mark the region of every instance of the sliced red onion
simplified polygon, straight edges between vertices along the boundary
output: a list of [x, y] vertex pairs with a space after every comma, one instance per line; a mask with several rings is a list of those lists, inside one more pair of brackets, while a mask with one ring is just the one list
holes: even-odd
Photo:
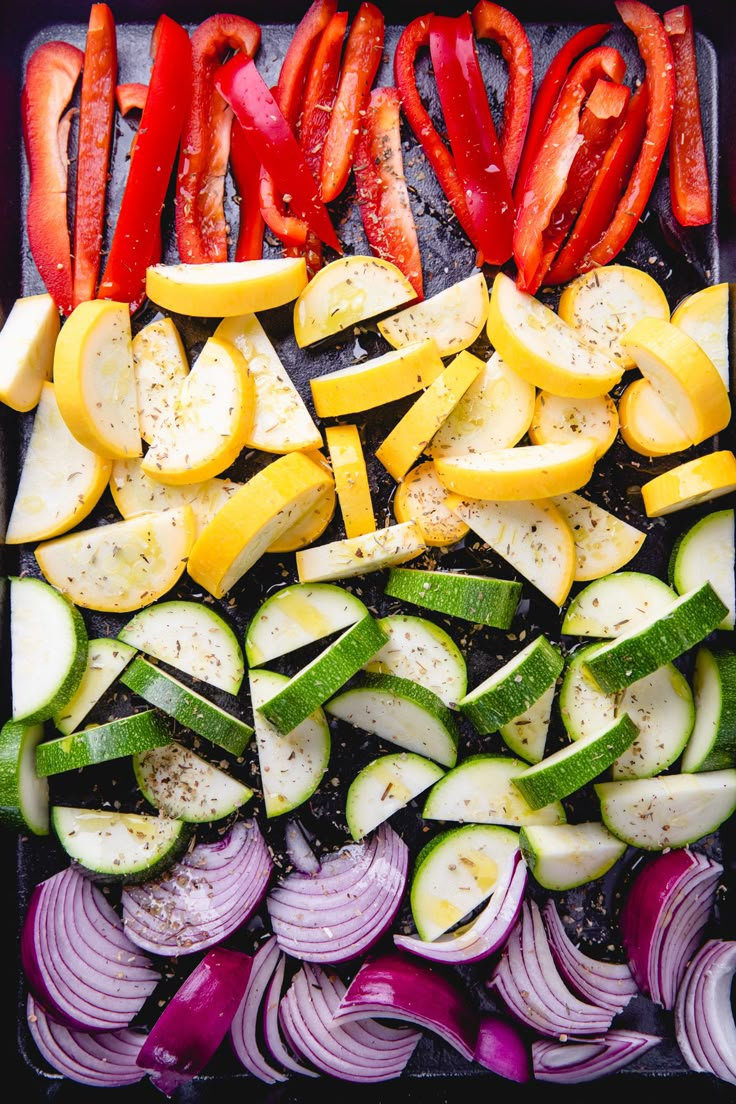
[[294, 1056], [300, 1053], [296, 1044], [289, 1049], [281, 1034], [280, 1012], [286, 957], [281, 953], [276, 967], [268, 987], [263, 1012], [263, 1029], [266, 1048], [273, 1059], [286, 1069], [294, 1073], [317, 1078], [320, 1073], [299, 1060]]
[[303, 828], [297, 820], [292, 818], [286, 823], [284, 832], [286, 853], [294, 868], [301, 873], [311, 875], [318, 873], [320, 868], [320, 861], [312, 848]]
[[124, 884], [121, 896], [125, 929], [130, 938], [141, 947], [159, 955], [176, 956], [200, 952], [221, 942], [246, 922], [258, 908], [266, 892], [273, 868], [273, 862], [264, 838], [256, 822], [237, 821], [216, 843], [199, 843], [190, 853], [167, 869], [160, 878], [137, 884]]
[[659, 1037], [627, 1029], [611, 1029], [597, 1040], [569, 1043], [537, 1040], [532, 1043], [532, 1059], [534, 1079], [561, 1084], [573, 1084], [591, 1081], [611, 1074], [623, 1068], [661, 1042]]
[[485, 1014], [481, 1017], [475, 1051], [474, 1060], [499, 1076], [520, 1083], [528, 1082], [531, 1077], [531, 1060], [529, 1047], [519, 1030], [515, 1025], [495, 1015]]
[[517, 850], [509, 859], [488, 902], [474, 919], [463, 928], [440, 936], [434, 941], [423, 940], [417, 935], [394, 934], [394, 944], [400, 949], [432, 961], [455, 964], [476, 962], [490, 955], [503, 946], [519, 916], [527, 881], [527, 867], [521, 856], [521, 852]]
[[226, 1035], [245, 992], [252, 966], [252, 957], [237, 951], [217, 947], [208, 951], [174, 995], [154, 1024], [137, 1057], [138, 1066], [149, 1072], [152, 1083], [166, 1095], [171, 1096], [180, 1085], [188, 1083], [205, 1068]]
[[290, 1035], [306, 1058], [320, 1071], [336, 1078], [361, 1083], [374, 1083], [400, 1077], [422, 1034], [414, 1031], [371, 1032], [366, 1024], [337, 1024], [335, 1017], [346, 987], [334, 973], [323, 970], [320, 966], [304, 963], [295, 975], [281, 1002], [280, 1015]]
[[711, 1074], [728, 1083], [736, 1084], [736, 1026], [731, 998], [733, 980], [736, 973], [736, 941], [712, 939], [706, 941], [689, 962], [674, 1007], [675, 1035], [686, 1063], [692, 1070]]
[[125, 1028], [113, 1031], [86, 1032], [70, 1028], [48, 1015], [40, 1003], [30, 993], [27, 1000], [27, 1017], [30, 1033], [41, 1055], [56, 1072], [73, 1081], [96, 1087], [118, 1087], [137, 1083], [145, 1077], [145, 1071], [138, 1066], [136, 1060], [146, 1037], [144, 1033]]
[[70, 1028], [89, 1032], [117, 1030], [128, 1026], [158, 984], [161, 976], [149, 959], [125, 934], [122, 921], [100, 888], [74, 866], [70, 866], [35, 886], [21, 930], [21, 961], [29, 989], [50, 1015]]
[[272, 935], [262, 945], [253, 957], [252, 969], [242, 1000], [230, 1026], [230, 1037], [234, 1052], [244, 1067], [258, 1079], [271, 1084], [287, 1080], [287, 1074], [275, 1068], [266, 1059], [260, 1049], [258, 1027], [266, 992], [281, 955], [276, 938]]
[[342, 1025], [351, 1020], [363, 1020], [367, 1018], [394, 1019], [426, 1029], [438, 1035], [469, 1061], [473, 1060], [478, 1033], [479, 1018], [477, 1012], [453, 978], [434, 966], [420, 961], [415, 957], [394, 951], [382, 955], [363, 964], [350, 984], [335, 1015], [335, 1022]]
[[408, 847], [388, 824], [382, 824], [368, 840], [325, 858], [317, 874], [307, 875], [297, 871], [290, 873], [268, 895], [266, 902], [273, 929], [282, 950], [300, 960], [330, 964], [352, 959], [364, 953], [378, 941], [390, 925], [400, 905], [408, 874]]
[[559, 915], [554, 900], [550, 898], [541, 909], [551, 949], [558, 967], [564, 979], [580, 997], [592, 1003], [608, 1009], [615, 1014], [621, 1012], [639, 991], [627, 963], [614, 963], [598, 960], [585, 954], [571, 940]]
[[703, 934], [713, 911], [717, 886], [724, 869], [721, 864], [701, 853], [682, 848], [659, 854], [643, 864], [631, 884], [621, 914], [619, 924], [624, 947], [632, 974], [641, 992], [665, 1009], [672, 1010], [688, 962], [703, 940]]
[[532, 898], [523, 903], [520, 916], [504, 947], [500, 958], [487, 981], [488, 988], [496, 990], [514, 1017], [542, 1034], [555, 1037], [599, 1034], [608, 1030], [614, 1017], [610, 1010], [580, 1000], [567, 986], [554, 961], [539, 907]]

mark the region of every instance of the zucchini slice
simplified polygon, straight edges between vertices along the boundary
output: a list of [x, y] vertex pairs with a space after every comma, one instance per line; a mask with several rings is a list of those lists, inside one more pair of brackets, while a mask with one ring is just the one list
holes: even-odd
[[523, 589], [520, 582], [458, 572], [440, 571], [395, 567], [390, 570], [385, 589], [387, 595], [433, 611], [502, 629], [510, 628]]
[[183, 853], [192, 837], [192, 828], [183, 821], [162, 816], [54, 805], [51, 810], [51, 823], [59, 843], [71, 859], [103, 880], [143, 881], [158, 875], [175, 862]]
[[364, 667], [366, 671], [383, 674], [395, 675], [418, 683], [433, 691], [448, 707], [453, 708], [467, 690], [467, 667], [464, 657], [450, 635], [438, 625], [424, 618], [401, 613], [380, 618], [379, 624], [388, 637], [388, 641]]
[[136, 649], [115, 638], [100, 638], [89, 641], [86, 669], [78, 688], [63, 708], [53, 716], [54, 726], [65, 735], [74, 732], [135, 655]]
[[258, 666], [353, 625], [368, 613], [367, 607], [360, 599], [345, 589], [335, 584], [295, 583], [277, 590], [263, 602], [248, 625], [245, 637], [245, 656], [250, 667]]
[[694, 726], [684, 751], [681, 766], [683, 773], [718, 770], [728, 768], [736, 762], [736, 653], [730, 649], [714, 650], [702, 645], [696, 653], [693, 677], [693, 688], [695, 707], [695, 717]]
[[7, 720], [0, 730], [0, 825], [29, 831], [35, 835], [44, 836], [49, 834], [49, 788], [47, 779], [40, 777], [36, 770], [36, 749], [44, 734], [44, 724]]
[[601, 822], [593, 821], [574, 824], [548, 825], [532, 825], [521, 828], [519, 839], [521, 851], [532, 875], [538, 884], [549, 890], [560, 891], [572, 889], [603, 877], [625, 853], [627, 844], [612, 834]]
[[404, 751], [378, 757], [361, 769], [350, 784], [346, 799], [346, 817], [348, 828], [354, 840], [359, 841], [435, 783], [444, 773], [442, 767], [435, 762], [414, 753]]
[[556, 801], [541, 809], [534, 810], [513, 784], [513, 779], [529, 767], [523, 760], [506, 756], [479, 754], [470, 756], [451, 770], [432, 787], [425, 802], [422, 814], [424, 819], [465, 822], [501, 824], [516, 827], [531, 824], [557, 824], [566, 822], [565, 810], [560, 802]]
[[564, 660], [561, 652], [541, 633], [514, 656], [458, 702], [458, 709], [468, 717], [480, 734], [492, 733], [524, 712], [548, 690], [563, 670]]
[[699, 585], [706, 577], [729, 609], [718, 629], [730, 630], [736, 626], [736, 583], [734, 566], [736, 562], [736, 539], [735, 512], [732, 508], [712, 512], [699, 519], [678, 537], [671, 554], [668, 569], [670, 581], [679, 594], [683, 594]]
[[40, 743], [36, 750], [36, 770], [42, 778], [116, 759], [130, 757], [138, 752], [165, 745], [171, 740], [171, 731], [156, 709], [147, 710]]
[[137, 754], [133, 757], [133, 768], [137, 782], [146, 800], [167, 817], [190, 823], [207, 823], [223, 819], [239, 809], [253, 798], [253, 791], [231, 775], [175, 741]]
[[594, 581], [578, 592], [570, 602], [563, 619], [561, 630], [563, 634], [589, 637], [614, 638], [634, 629], [663, 614], [673, 605], [677, 598], [676, 591], [654, 575], [630, 570], [617, 572]]

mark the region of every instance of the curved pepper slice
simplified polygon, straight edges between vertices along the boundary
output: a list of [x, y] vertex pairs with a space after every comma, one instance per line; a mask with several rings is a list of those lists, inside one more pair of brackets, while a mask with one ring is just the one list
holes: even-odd
[[545, 278], [547, 283], [555, 285], [566, 283], [592, 266], [587, 259], [588, 250], [598, 240], [610, 221], [630, 176], [633, 165], [640, 152], [646, 127], [648, 104], [648, 91], [645, 79], [630, 99], [623, 122], [611, 143], [584, 200], [569, 237], [558, 254]]
[[233, 260], [238, 261], [261, 259], [263, 255], [264, 222], [260, 208], [259, 189], [261, 167], [238, 121], [233, 119], [230, 143], [230, 163], [239, 199], [239, 218], [238, 231]]
[[354, 166], [358, 201], [365, 233], [373, 253], [397, 266], [411, 282], [420, 300], [424, 296], [419, 244], [404, 173], [400, 131], [400, 98], [396, 88], [383, 87], [372, 90], [356, 150]]
[[264, 171], [270, 176], [281, 195], [290, 197], [289, 202], [295, 212], [320, 239], [339, 253], [343, 253], [328, 212], [319, 196], [316, 182], [310, 171], [296, 137], [252, 59], [236, 55], [221, 68], [215, 82], [218, 90], [231, 107]]
[[518, 271], [517, 285], [523, 290], [533, 293], [540, 286], [537, 282], [544, 246], [544, 240], [555, 208], [565, 192], [573, 163], [585, 139], [580, 130], [581, 110], [597, 81], [607, 76], [620, 84], [625, 72], [625, 63], [619, 52], [611, 47], [599, 46], [587, 52], [571, 69], [560, 93], [536, 157], [527, 174], [522, 201], [517, 211], [513, 239], [513, 252]]
[[381, 62], [384, 44], [385, 22], [382, 12], [373, 4], [363, 0], [349, 31], [336, 95], [323, 148], [320, 178], [320, 192], [325, 204], [333, 201], [343, 191], [349, 176], [362, 115], [368, 100], [372, 84]]
[[647, 126], [639, 155], [633, 168], [627, 186], [610, 223], [600, 239], [590, 251], [586, 260], [586, 270], [597, 265], [607, 264], [623, 249], [637, 226], [648, 201], [669, 141], [676, 92], [674, 59], [669, 41], [661, 19], [652, 8], [638, 0], [617, 0], [616, 6], [622, 20], [636, 37], [639, 51], [644, 61], [648, 91]]
[[302, 105], [304, 88], [317, 46], [324, 31], [337, 10], [337, 0], [314, 0], [297, 26], [282, 63], [274, 95], [283, 115], [292, 128], [296, 129]]
[[91, 8], [86, 40], [82, 79], [79, 120], [74, 228], [73, 305], [93, 299], [96, 293], [103, 239], [105, 206], [115, 108], [115, 97], [117, 74], [117, 49], [115, 20], [110, 9], [106, 3], [94, 3]]
[[472, 240], [487, 263], [501, 265], [511, 257], [514, 216], [513, 198], [500, 147], [477, 54], [471, 17], [467, 12], [457, 17], [433, 16], [430, 25], [430, 51], [445, 122], [458, 173], [462, 182], [473, 228]]
[[464, 188], [456, 167], [454, 158], [443, 142], [423, 104], [416, 82], [415, 69], [417, 55], [420, 49], [429, 46], [429, 30], [433, 14], [428, 14], [411, 21], [402, 31], [394, 53], [394, 75], [404, 114], [433, 169], [458, 221], [469, 238], [473, 242], [474, 226], [467, 206]]
[[115, 97], [118, 109], [123, 116], [127, 115], [134, 110], [142, 111], [144, 107], [148, 91], [148, 86], [139, 82], [130, 82], [117, 85], [115, 91]]
[[692, 14], [687, 4], [664, 12], [663, 21], [673, 52], [676, 80], [676, 93], [669, 147], [669, 164], [671, 203], [674, 216], [682, 226], [701, 226], [712, 222], [712, 201], [700, 106], [697, 60]]
[[71, 119], [67, 109], [83, 66], [84, 55], [81, 50], [64, 42], [52, 41], [39, 45], [28, 60], [21, 100], [23, 134], [30, 179], [26, 218], [29, 246], [43, 283], [61, 313], [68, 316], [72, 310], [73, 293], [71, 247], [67, 218], [68, 162], [66, 155]]
[[313, 175], [319, 179], [324, 144], [338, 87], [342, 49], [348, 18], [347, 12], [337, 12], [329, 22], [318, 43], [304, 88], [303, 106], [297, 130], [298, 139]]
[[164, 14], [159, 17], [152, 36], [153, 63], [147, 95], [104, 273], [97, 297], [128, 303], [133, 312], [145, 299], [145, 272], [160, 252], [160, 220], [189, 103], [181, 90], [191, 88], [192, 70], [191, 44], [188, 34], [180, 24]]
[[584, 28], [572, 36], [558, 51], [546, 71], [533, 100], [523, 148], [517, 171], [514, 194], [517, 204], [520, 200], [526, 176], [529, 168], [536, 156], [558, 95], [572, 65], [580, 56], [599, 43], [612, 26], [609, 22]]
[[186, 263], [204, 263], [228, 260], [228, 236], [224, 208], [224, 185], [230, 150], [232, 115], [214, 86], [214, 76], [230, 50], [241, 51], [246, 56], [253, 57], [260, 43], [261, 33], [257, 25], [243, 16], [216, 14], [203, 21], [191, 35], [193, 76], [191, 101], [183, 130], [176, 182], [175, 213], [177, 242], [180, 259]]
[[534, 73], [532, 47], [521, 22], [507, 9], [489, 0], [479, 0], [472, 12], [472, 18], [476, 36], [480, 39], [490, 38], [498, 44], [507, 66], [508, 76], [503, 108], [503, 120], [500, 139], [507, 176], [513, 186], [520, 160], [529, 122], [532, 101]]

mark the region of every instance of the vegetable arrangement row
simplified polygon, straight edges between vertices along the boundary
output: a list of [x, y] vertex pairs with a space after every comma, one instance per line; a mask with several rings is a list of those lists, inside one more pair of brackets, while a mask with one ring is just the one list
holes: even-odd
[[[54, 837], [70, 864], [39, 884], [25, 914], [22, 937], [28, 1025], [39, 1051], [53, 1070], [96, 1087], [147, 1077], [167, 1095], [214, 1065], [227, 1035], [238, 1063], [264, 1083], [321, 1075], [376, 1082], [422, 1066], [422, 1036], [435, 1034], [465, 1060], [507, 1079], [583, 1081], [618, 1070], [661, 1042], [625, 1019], [631, 1000], [642, 995], [675, 1015], [676, 1041], [688, 1067], [734, 1081], [729, 1018], [723, 1005], [732, 970], [731, 944], [707, 938], [722, 873], [710, 837], [734, 812], [734, 655], [720, 634], [731, 631], [735, 602], [733, 509], [715, 509], [684, 530], [667, 583], [643, 571], [625, 571], [650, 532], [604, 509], [586, 493], [595, 468], [620, 437], [640, 457], [674, 457], [673, 466], [641, 489], [647, 520], [728, 495], [735, 486], [733, 453], [700, 453], [729, 424], [728, 287], [710, 288], [672, 313], [662, 288], [625, 265], [601, 268], [567, 288], [556, 313], [529, 293], [514, 229], [503, 261], [515, 261], [515, 278], [480, 271], [426, 299], [414, 246], [399, 142], [399, 109], [422, 126], [412, 70], [420, 47], [445, 60], [435, 69], [454, 157], [423, 129], [422, 145], [451, 202], [473, 180], [460, 225], [491, 264], [479, 238], [500, 198], [477, 180], [480, 156], [457, 121], [473, 96], [477, 117], [487, 121], [478, 83], [452, 80], [453, 66], [470, 64], [474, 40], [492, 37], [511, 68], [499, 153], [508, 170], [531, 158], [518, 121], [530, 107], [525, 34], [509, 11], [479, 4], [472, 16], [418, 20], [401, 36], [395, 89], [370, 90], [383, 19], [371, 4], [359, 8], [340, 63], [347, 19], [328, 4], [313, 4], [271, 91], [257, 74], [258, 27], [236, 17], [215, 17], [191, 34], [193, 106], [183, 123], [176, 201], [179, 258], [187, 264], [158, 264], [161, 202], [141, 181], [165, 171], [168, 147], [146, 140], [168, 67], [187, 51], [179, 29], [163, 16], [149, 90], [117, 86], [119, 104], [145, 106], [126, 190], [128, 217], [116, 223], [119, 283], [111, 296], [20, 299], [6, 327], [26, 341], [2, 398], [34, 419], [8, 530], [28, 569], [11, 580], [12, 715], [0, 738], [4, 819], [24, 831]], [[591, 957], [563, 933], [555, 894], [593, 884], [632, 858], [629, 848], [652, 852], [629, 888], [617, 963]], [[319, 343], [375, 331], [391, 351], [295, 386], [256, 313], [290, 309], [297, 346], [319, 353]], [[585, 140], [617, 133], [614, 120], [644, 95], [564, 80], [578, 54], [603, 40], [594, 27], [559, 56], [545, 81], [592, 105]], [[326, 206], [346, 185], [351, 168], [372, 256], [327, 260], [322, 245], [340, 252]], [[340, 737], [366, 734], [336, 816], [342, 844], [321, 849], [319, 814]], [[129, 810], [63, 796], [105, 764], [136, 778]], [[229, 263], [220, 187], [228, 157], [242, 195], [247, 177], [259, 203], [243, 203], [235, 263]], [[365, 446], [374, 418], [382, 436], [374, 455], [389, 477], [396, 524], [380, 526]], [[186, 317], [221, 320], [190, 366], [175, 320]], [[650, 32], [665, 47], [652, 11], [622, 3], [646, 61]], [[445, 570], [443, 552], [481, 541], [484, 571]], [[521, 595], [561, 612], [550, 634], [531, 632]], [[109, 492], [122, 520], [79, 528]], [[585, 58], [587, 77], [619, 72], [612, 53]], [[262, 259], [263, 221], [284, 245], [284, 259]], [[162, 315], [133, 334], [130, 318], [147, 299]], [[188, 975], [162, 1006], [161, 983], [182, 962]], [[584, 196], [572, 169], [563, 193], [567, 213]], [[90, 640], [88, 614], [105, 614], [107, 634]], [[227, 102], [227, 127], [214, 128], [211, 105]], [[277, 588], [255, 609], [248, 584]], [[587, 795], [582, 821], [566, 799]], [[286, 859], [272, 849], [282, 819]]]

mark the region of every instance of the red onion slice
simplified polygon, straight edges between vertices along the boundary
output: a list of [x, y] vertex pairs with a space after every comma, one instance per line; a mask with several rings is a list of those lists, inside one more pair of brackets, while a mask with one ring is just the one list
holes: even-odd
[[258, 908], [267, 890], [273, 867], [268, 847], [256, 822], [237, 821], [217, 843], [200, 843], [180, 861], [168, 868], [160, 878], [134, 885], [125, 884], [121, 896], [125, 929], [130, 938], [141, 947], [159, 955], [176, 956], [200, 952], [221, 942], [246, 922]]
[[374, 1083], [400, 1077], [421, 1036], [417, 1031], [405, 1034], [403, 1038], [388, 1039], [353, 1030], [336, 1023], [332, 1009], [337, 1007], [345, 990], [338, 978], [316, 966], [305, 963], [294, 976], [291, 985], [282, 999], [282, 1015], [288, 1027], [290, 1037], [295, 1040], [306, 1058], [324, 1073], [340, 1079], [361, 1083]]
[[281, 1034], [280, 1012], [286, 959], [281, 952], [277, 965], [268, 987], [263, 1012], [263, 1028], [266, 1047], [272, 1058], [286, 1069], [294, 1073], [312, 1077], [319, 1077], [319, 1072], [304, 1064], [294, 1056], [300, 1053], [295, 1044], [289, 1050]]
[[293, 818], [286, 822], [284, 834], [286, 852], [295, 869], [301, 873], [309, 875], [316, 874], [320, 868], [320, 861], [313, 849], [302, 826], [297, 820]]
[[496, 990], [514, 1017], [544, 1035], [556, 1037], [598, 1034], [606, 1031], [611, 1025], [613, 1014], [605, 1008], [587, 1003], [577, 998], [567, 986], [556, 965], [550, 948], [539, 907], [532, 898], [522, 904], [521, 914], [505, 945], [500, 958], [486, 982], [488, 988]]
[[230, 1037], [234, 1052], [245, 1068], [257, 1078], [270, 1084], [287, 1080], [286, 1074], [270, 1065], [262, 1053], [259, 1044], [258, 1027], [266, 992], [280, 958], [280, 951], [275, 936], [270, 936], [254, 955], [250, 976], [241, 1002], [230, 1026]]
[[331, 964], [355, 958], [364, 953], [378, 941], [390, 925], [401, 903], [408, 871], [408, 848], [392, 828], [383, 823], [366, 843], [351, 847], [352, 866], [341, 851], [337, 858], [324, 860], [317, 874], [309, 876], [296, 872], [289, 874], [269, 894], [266, 901], [273, 930], [283, 951], [300, 960]]
[[160, 975], [151, 962], [125, 934], [122, 921], [98, 887], [74, 866], [70, 866], [35, 886], [21, 930], [21, 962], [30, 991], [53, 1017], [70, 1028], [88, 1032], [117, 1030], [128, 1026], [158, 984]]
[[469, 1061], [473, 1060], [478, 1032], [478, 1015], [455, 980], [432, 965], [418, 961], [416, 957], [390, 951], [362, 965], [342, 998], [335, 1016], [336, 1023], [369, 1018], [394, 1019], [426, 1029], [438, 1035]]
[[554, 900], [550, 898], [541, 909], [551, 949], [557, 965], [565, 980], [581, 998], [608, 1009], [615, 1014], [623, 1010], [639, 991], [627, 963], [614, 963], [597, 960], [585, 954], [571, 940], [557, 910]]
[[531, 1077], [531, 1060], [529, 1047], [519, 1030], [515, 1025], [495, 1015], [486, 1014], [481, 1017], [474, 1060], [499, 1076], [520, 1083], [528, 1082]]
[[676, 1038], [686, 1062], [692, 1070], [711, 1074], [728, 1083], [736, 1084], [736, 1026], [731, 999], [732, 984], [736, 970], [736, 941], [710, 939], [705, 942], [689, 963], [675, 1003], [674, 1016]]
[[659, 854], [653, 859], [646, 861], [633, 880], [621, 913], [619, 925], [625, 950], [632, 974], [641, 992], [668, 1011], [673, 1009], [687, 963], [702, 942], [703, 934], [713, 910], [718, 882], [723, 870], [722, 865], [700, 853], [683, 848]]
[[49, 1016], [30, 993], [27, 1000], [27, 1017], [30, 1033], [38, 1050], [46, 1061], [57, 1073], [73, 1081], [90, 1086], [108, 1088], [134, 1084], [145, 1078], [145, 1071], [138, 1066], [136, 1060], [146, 1036], [142, 1033], [125, 1028], [114, 1031], [85, 1032], [70, 1028]]
[[138, 1066], [149, 1072], [152, 1083], [166, 1095], [171, 1096], [178, 1087], [189, 1082], [205, 1068], [229, 1030], [246, 988], [253, 963], [252, 956], [218, 947], [207, 952], [169, 1002], [153, 1026], [137, 1057]]
[[599, 1039], [582, 1042], [568, 1043], [537, 1040], [532, 1043], [532, 1059], [534, 1079], [561, 1084], [573, 1084], [591, 1081], [611, 1074], [623, 1068], [661, 1042], [661, 1038], [632, 1030], [620, 1029], [611, 1029]]
[[527, 882], [527, 867], [518, 850], [509, 860], [501, 874], [495, 889], [488, 902], [474, 919], [464, 927], [454, 932], [447, 933], [432, 941], [424, 941], [417, 935], [394, 934], [394, 945], [402, 950], [433, 961], [451, 964], [470, 963], [486, 958], [502, 947], [518, 919]]

